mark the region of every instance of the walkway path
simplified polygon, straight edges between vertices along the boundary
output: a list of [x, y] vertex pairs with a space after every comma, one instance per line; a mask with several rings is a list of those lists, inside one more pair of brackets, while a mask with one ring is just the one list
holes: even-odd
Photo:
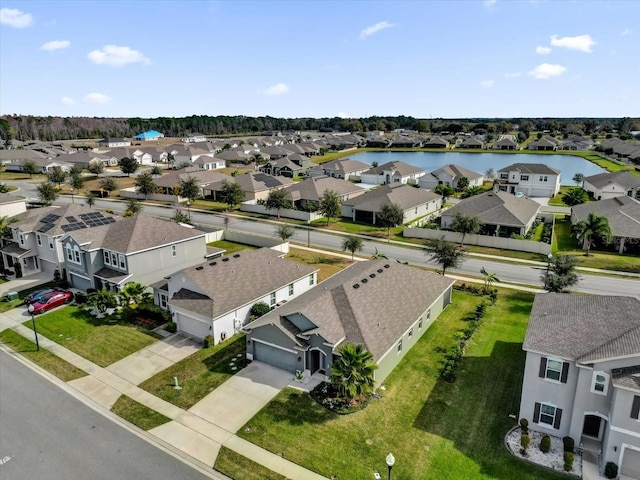
[[[116, 373], [109, 370], [112, 366], [103, 368], [39, 334], [40, 346], [86, 372], [88, 376], [67, 383], [73, 389], [105, 408], [110, 409], [118, 398], [123, 394], [173, 420], [146, 433], [176, 448], [184, 454], [212, 468], [222, 445], [292, 480], [318, 480], [326, 478], [235, 436], [235, 432], [275, 396], [288, 383], [281, 379], [265, 381], [275, 375], [268, 366], [255, 362], [248, 368], [239, 373], [212, 393], [188, 411], [184, 410], [149, 393], [117, 374], [122, 372], [120, 368], [115, 369]], [[25, 308], [19, 308], [0, 314], [0, 331], [9, 328], [29, 339], [33, 338], [33, 331], [21, 324], [31, 317]], [[252, 401], [238, 404], [238, 397], [249, 394], [253, 396]], [[221, 418], [218, 412], [224, 405], [226, 414]], [[144, 356], [139, 355], [135, 362], [142, 363]], [[131, 378], [136, 383], [141, 376]], [[238, 408], [228, 409], [229, 403]], [[148, 372], [154, 371], [156, 367], [149, 367]], [[219, 475], [213, 478], [225, 478]]]

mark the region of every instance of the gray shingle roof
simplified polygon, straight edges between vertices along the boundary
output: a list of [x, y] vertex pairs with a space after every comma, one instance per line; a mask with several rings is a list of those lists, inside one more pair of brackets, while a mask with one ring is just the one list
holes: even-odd
[[[94, 226], [86, 228], [88, 226], [79, 215], [94, 214], [99, 211], [79, 204], [70, 204], [65, 206], [59, 207], [52, 206], [43, 208], [31, 209], [14, 217], [16, 221], [10, 224], [10, 228], [18, 228], [24, 232], [38, 231], [44, 224], [43, 219], [47, 220], [47, 225], [51, 227], [41, 231], [46, 235], [51, 237], [65, 234], [68, 231], [66, 226], [70, 224], [82, 224], [85, 226], [80, 230], [75, 230], [71, 233], [82, 232], [86, 232], [90, 235], [98, 235], [105, 226]], [[102, 217], [111, 218], [117, 223], [122, 220], [122, 217], [102, 213]]]
[[631, 355], [640, 356], [640, 300], [632, 297], [559, 294], [536, 294], [524, 342], [523, 349], [556, 356], [585, 364], [607, 359]]
[[606, 217], [609, 222], [614, 237], [640, 238], [640, 201], [627, 196], [618, 197], [577, 205], [572, 207], [572, 213], [578, 221], [586, 219], [590, 213], [594, 213], [600, 216]]
[[154, 180], [157, 185], [164, 188], [170, 188], [177, 184], [180, 184], [180, 181], [186, 181], [191, 178], [195, 178], [200, 186], [214, 182], [231, 179], [231, 177], [217, 171], [209, 170], [204, 170], [197, 167], [186, 167], [162, 176]]
[[357, 171], [361, 171], [370, 169], [372, 167], [370, 165], [360, 161], [347, 158], [345, 159], [338, 159], [327, 162], [320, 164], [320, 167], [324, 170], [333, 170], [342, 172], [346, 174]]
[[612, 379], [614, 386], [632, 389], [640, 392], [640, 365], [635, 365], [635, 366], [613, 369], [612, 370]]
[[365, 190], [357, 185], [347, 181], [337, 178], [323, 176], [307, 178], [301, 182], [295, 183], [286, 188], [291, 194], [292, 200], [298, 200], [300, 199], [312, 201], [317, 201], [321, 198], [325, 191], [331, 190], [340, 196], [364, 193]]
[[335, 346], [343, 343], [361, 343], [372, 353], [375, 360], [379, 360], [397, 341], [428, 307], [455, 282], [451, 279], [413, 267], [386, 260], [358, 262], [336, 274], [305, 293], [248, 325], [247, 329], [254, 330], [262, 325], [278, 324], [277, 319], [300, 313], [318, 327], [302, 333], [307, 335], [314, 331]]
[[6, 204], [18, 202], [21, 202], [25, 200], [25, 197], [8, 194], [0, 193], [0, 204]]
[[453, 164], [449, 164], [438, 169], [430, 173], [437, 178], [440, 172], [443, 172], [448, 174], [454, 178], [458, 179], [462, 177], [466, 177], [470, 180], [473, 180], [477, 178], [483, 177], [483, 174], [479, 173], [457, 165]]
[[554, 168], [548, 166], [544, 164], [524, 163], [515, 163], [509, 166], [501, 168], [498, 172], [507, 172], [516, 170], [522, 173], [529, 174], [558, 175], [559, 175], [560, 171]]
[[344, 201], [342, 205], [349, 205], [358, 210], [364, 211], [375, 212], [379, 211], [383, 204], [395, 204], [406, 210], [441, 198], [441, 196], [433, 192], [417, 188], [407, 185], [391, 185], [387, 184], [375, 189], [369, 191], [357, 197]]
[[443, 215], [452, 216], [459, 212], [465, 215], [474, 215], [479, 217], [483, 223], [498, 225], [522, 227], [528, 224], [531, 219], [536, 216], [540, 207], [539, 203], [524, 197], [517, 197], [511, 194], [504, 192], [498, 192], [491, 191], [485, 193], [464, 199], [457, 204], [446, 211]]
[[627, 189], [631, 189], [640, 187], [640, 176], [637, 176], [627, 171], [617, 171], [619, 172], [608, 173], [603, 173], [587, 177], [583, 180], [597, 188], [601, 188], [611, 183], [617, 184]]
[[420, 173], [425, 171], [422, 169], [401, 161], [392, 161], [386, 163], [370, 169], [362, 174], [373, 174], [380, 175], [387, 171], [397, 172], [399, 175], [404, 176]]

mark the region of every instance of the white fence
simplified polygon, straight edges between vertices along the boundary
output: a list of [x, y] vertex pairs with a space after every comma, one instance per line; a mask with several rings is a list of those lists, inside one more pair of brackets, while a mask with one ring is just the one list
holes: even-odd
[[[305, 221], [311, 220], [312, 221], [322, 217], [323, 216], [317, 213], [291, 209], [280, 209], [279, 213], [281, 217]], [[256, 213], [273, 216], [277, 216], [278, 212], [273, 209], [267, 209], [265, 206], [252, 203], [245, 202], [240, 205], [240, 210], [244, 212]]]
[[[494, 248], [521, 251], [546, 255], [551, 254], [551, 245], [546, 243], [527, 240], [521, 240], [492, 236], [472, 234], [467, 234], [464, 238], [464, 243], [468, 244]], [[416, 228], [405, 228], [403, 232], [403, 236], [409, 238], [434, 239], [439, 239], [443, 237], [447, 241], [458, 243], [462, 241], [462, 234], [457, 232]]]
[[289, 249], [289, 242], [284, 242], [279, 238], [242, 232], [236, 230], [228, 229], [222, 231], [222, 239], [233, 242], [260, 247], [265, 247], [285, 253], [288, 253]]
[[[128, 187], [130, 188], [120, 189], [120, 196], [124, 198], [132, 198], [140, 200], [147, 200], [167, 202], [176, 202], [176, 195], [162, 194], [148, 194], [145, 196], [144, 194], [138, 193], [134, 187]], [[180, 202], [186, 201], [188, 199], [180, 197], [177, 197], [177, 200]]]

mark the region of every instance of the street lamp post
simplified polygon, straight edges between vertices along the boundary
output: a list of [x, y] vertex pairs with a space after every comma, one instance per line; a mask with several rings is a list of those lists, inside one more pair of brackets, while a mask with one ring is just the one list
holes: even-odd
[[548, 260], [547, 265], [545, 280], [545, 284], [544, 287], [546, 291], [548, 288], [548, 283], [550, 268], [550, 264], [554, 254], [550, 253], [547, 256]]
[[392, 453], [389, 453], [386, 458], [386, 462], [388, 467], [388, 480], [391, 480], [391, 476], [392, 468], [395, 462], [395, 458]]
[[29, 313], [31, 314], [32, 326], [35, 336], [36, 350], [39, 351], [39, 342], [38, 335], [36, 327], [35, 317], [34, 312], [34, 308], [32, 304], [30, 304], [28, 308]]
[[70, 192], [72, 200], [72, 203], [74, 203], [74, 188], [72, 188], [74, 187], [70, 188]]
[[307, 222], [307, 230], [308, 234], [307, 237], [307, 246], [310, 247], [310, 219], [308, 219]]

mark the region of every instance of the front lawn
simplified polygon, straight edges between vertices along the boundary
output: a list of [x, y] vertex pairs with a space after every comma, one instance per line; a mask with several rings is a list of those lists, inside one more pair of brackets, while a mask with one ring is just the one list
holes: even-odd
[[223, 446], [222, 445], [219, 452], [214, 465], [214, 469], [226, 475], [231, 478], [238, 480], [287, 480], [285, 477]]
[[224, 255], [230, 255], [238, 251], [247, 249], [252, 250], [258, 249], [254, 246], [223, 240], [207, 243], [208, 247], [209, 246], [225, 250]]
[[504, 435], [515, 423], [518, 412], [525, 355], [522, 345], [533, 297], [530, 293], [500, 290], [498, 304], [487, 309], [484, 324], [472, 338], [460, 367], [456, 384], [439, 381], [438, 372], [444, 350], [453, 345], [455, 336], [465, 325], [464, 318], [474, 310], [480, 299], [467, 293], [454, 291], [453, 302], [412, 349], [385, 382], [386, 390], [381, 392], [382, 399], [374, 399], [365, 410], [346, 416], [338, 416], [321, 407], [306, 394], [292, 389], [285, 389], [239, 431], [238, 435], [307, 468], [329, 477], [335, 475], [340, 479], [372, 478], [375, 471], [386, 474], [385, 456], [391, 451], [395, 456], [394, 477], [410, 479], [557, 479], [564, 478], [521, 462], [511, 456], [503, 446]]
[[[246, 347], [244, 333], [233, 337], [224, 342], [212, 347], [204, 348], [161, 372], [139, 385], [146, 391], [183, 409], [189, 409], [242, 368], [246, 363]], [[174, 377], [178, 378], [179, 383], [182, 388], [177, 396], [174, 387]], [[237, 370], [232, 370], [231, 359], [236, 359], [235, 363]]]
[[[154, 337], [131, 325], [118, 324], [108, 318], [98, 319], [93, 317], [79, 307], [70, 305], [36, 317], [37, 330], [41, 334], [96, 364], [105, 367], [147, 346], [156, 341]], [[31, 319], [22, 324], [31, 329]]]
[[171, 419], [157, 412], [125, 395], [121, 395], [111, 409], [111, 411], [133, 424], [146, 431], [150, 430], [156, 427], [171, 421]]
[[350, 260], [340, 257], [317, 253], [293, 247], [290, 247], [289, 253], [286, 256], [288, 259], [309, 265], [318, 269], [317, 278], [318, 283], [323, 281], [341, 270], [351, 264]]
[[10, 329], [0, 332], [0, 342], [57, 377], [66, 382], [86, 376], [86, 372], [78, 368], [41, 347], [37, 352], [35, 343]]

